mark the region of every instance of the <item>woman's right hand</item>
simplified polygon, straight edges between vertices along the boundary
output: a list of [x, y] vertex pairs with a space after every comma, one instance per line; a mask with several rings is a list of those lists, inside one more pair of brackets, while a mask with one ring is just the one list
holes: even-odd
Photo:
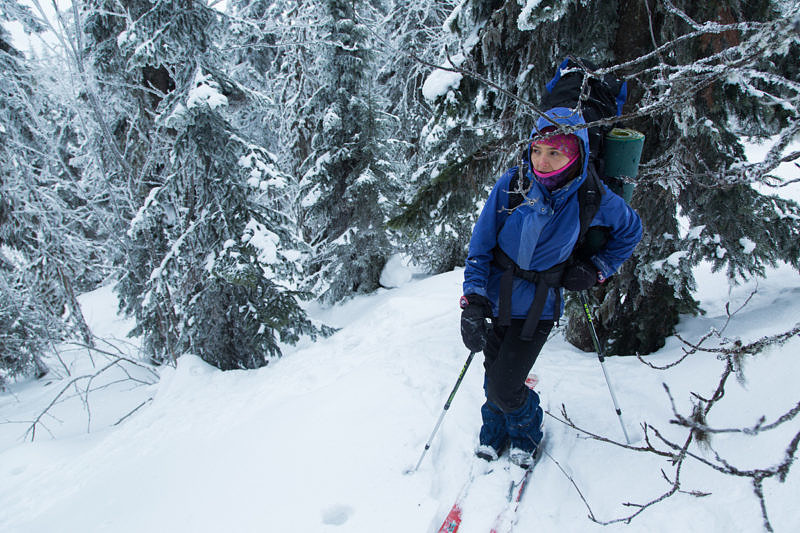
[[464, 345], [472, 352], [479, 352], [483, 350], [486, 344], [488, 332], [488, 326], [486, 321], [491, 315], [491, 304], [487, 298], [483, 296], [475, 294], [469, 294], [461, 297], [460, 301], [460, 305], [462, 309], [461, 320], [461, 334]]

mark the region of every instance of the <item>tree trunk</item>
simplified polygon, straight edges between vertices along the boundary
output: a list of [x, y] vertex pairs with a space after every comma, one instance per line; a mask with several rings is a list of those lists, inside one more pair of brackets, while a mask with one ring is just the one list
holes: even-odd
[[95, 346], [91, 330], [86, 322], [80, 306], [75, 296], [71, 280], [66, 276], [60, 263], [56, 267], [63, 292], [75, 324], [79, 331], [84, 343], [88, 346], [94, 348]]

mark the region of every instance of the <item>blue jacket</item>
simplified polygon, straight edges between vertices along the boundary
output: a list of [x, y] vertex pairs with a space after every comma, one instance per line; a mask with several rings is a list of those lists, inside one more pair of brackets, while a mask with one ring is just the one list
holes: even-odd
[[[494, 316], [498, 316], [499, 285], [503, 270], [492, 264], [493, 250], [498, 245], [521, 269], [542, 271], [565, 261], [569, 258], [579, 236], [579, 208], [577, 191], [586, 178], [589, 147], [587, 129], [572, 132], [582, 140], [582, 173], [565, 186], [552, 192], [538, 182], [528, 169], [528, 177], [532, 185], [521, 205], [509, 212], [509, 184], [519, 167], [510, 169], [502, 175], [493, 188], [473, 229], [464, 275], [463, 294], [477, 294], [485, 296], [492, 302]], [[600, 206], [590, 225], [610, 228], [609, 239], [604, 248], [590, 259], [605, 277], [611, 276], [632, 253], [642, 234], [642, 225], [638, 215], [623, 199], [606, 187]], [[534, 283], [515, 277], [512, 295], [511, 318], [525, 318], [532, 303], [536, 287]], [[585, 124], [581, 116], [568, 108], [554, 108], [546, 113], [556, 122], [567, 125]], [[557, 319], [563, 311], [563, 297], [559, 309], [555, 309], [555, 291], [550, 291], [540, 319]], [[551, 122], [542, 116], [531, 134], [532, 138]]]

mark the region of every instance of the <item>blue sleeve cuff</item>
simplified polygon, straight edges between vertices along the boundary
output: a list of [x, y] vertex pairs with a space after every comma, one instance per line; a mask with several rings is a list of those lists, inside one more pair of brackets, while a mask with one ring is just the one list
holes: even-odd
[[463, 294], [465, 295], [470, 294], [474, 294], [486, 297], [488, 298], [487, 292], [485, 287], [480, 287], [469, 284], [463, 283]]
[[609, 265], [598, 255], [595, 255], [590, 258], [593, 263], [598, 269], [602, 276], [606, 279], [613, 275], [617, 271]]

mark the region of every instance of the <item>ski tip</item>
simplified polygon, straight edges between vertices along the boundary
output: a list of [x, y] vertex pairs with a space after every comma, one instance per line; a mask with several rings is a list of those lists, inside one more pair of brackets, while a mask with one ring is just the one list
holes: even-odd
[[461, 523], [462, 511], [460, 507], [456, 503], [453, 507], [442, 524], [437, 533], [456, 533]]

